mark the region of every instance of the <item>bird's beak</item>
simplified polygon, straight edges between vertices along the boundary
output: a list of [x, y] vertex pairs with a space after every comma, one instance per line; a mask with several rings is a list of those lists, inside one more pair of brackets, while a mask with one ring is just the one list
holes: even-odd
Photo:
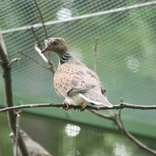
[[41, 53], [43, 53], [47, 51], [48, 47], [46, 46], [42, 51], [41, 49]]
[[44, 43], [45, 41], [45, 48], [40, 52], [43, 53], [45, 52], [48, 51], [49, 40], [47, 39], [45, 39]]

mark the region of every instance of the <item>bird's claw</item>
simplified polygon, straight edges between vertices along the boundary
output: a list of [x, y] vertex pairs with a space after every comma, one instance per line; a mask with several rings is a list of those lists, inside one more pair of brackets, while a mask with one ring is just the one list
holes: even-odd
[[63, 109], [66, 110], [70, 109], [70, 106], [68, 102], [64, 100], [63, 102], [64, 106]]

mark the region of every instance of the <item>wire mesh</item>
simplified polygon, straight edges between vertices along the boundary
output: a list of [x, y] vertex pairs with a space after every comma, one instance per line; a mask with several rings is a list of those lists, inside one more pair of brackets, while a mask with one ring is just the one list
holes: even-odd
[[[71, 50], [75, 56], [93, 70], [94, 64], [94, 60], [93, 47], [95, 43], [95, 38], [99, 38], [97, 49], [97, 72], [105, 89], [107, 90], [107, 97], [111, 103], [116, 104], [120, 102], [120, 98], [123, 97], [124, 101], [128, 103], [147, 105], [156, 104], [156, 100], [155, 96], [156, 92], [156, 57], [155, 53], [156, 45], [156, 1], [134, 0], [130, 0], [124, 1], [120, 0], [116, 1], [110, 0], [106, 0], [102, 1], [98, 0], [92, 1], [88, 0], [80, 1], [72, 0], [50, 1], [51, 0], [43, 1], [39, 0], [35, 1], [20, 1], [0, 0], [0, 25], [10, 59], [17, 57], [21, 58], [19, 65], [15, 64], [12, 65], [13, 89], [15, 95], [20, 95], [22, 99], [17, 99], [17, 103], [29, 101], [35, 97], [37, 99], [41, 98], [47, 102], [62, 103], [63, 98], [57, 96], [53, 87], [53, 76], [49, 71], [44, 69], [28, 58], [27, 58], [16, 51], [20, 50], [45, 65], [42, 59], [34, 49], [35, 38], [31, 28], [33, 27], [42, 47], [44, 46], [44, 40], [46, 37], [55, 37], [57, 36], [65, 38]], [[137, 121], [144, 124], [145, 126], [152, 125], [155, 129], [155, 111], [129, 110], [124, 110], [122, 113], [124, 119], [127, 119], [131, 121]], [[56, 67], [58, 63], [57, 57], [52, 53], [52, 58]], [[2, 79], [0, 79], [0, 90], [4, 89]], [[110, 10], [114, 11], [114, 13], [105, 13]], [[45, 25], [46, 32], [42, 24], [43, 20]], [[126, 10], [130, 5], [132, 8]], [[25, 101], [22, 97], [26, 97]], [[117, 8], [119, 11], [115, 12]], [[100, 15], [97, 13], [104, 13]]]

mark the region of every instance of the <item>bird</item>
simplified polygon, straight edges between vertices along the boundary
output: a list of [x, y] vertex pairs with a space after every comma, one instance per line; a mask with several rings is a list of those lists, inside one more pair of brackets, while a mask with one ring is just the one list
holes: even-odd
[[[30, 156], [53, 156], [48, 152], [39, 144], [32, 139], [25, 131], [21, 130], [20, 129], [20, 133], [22, 137], [27, 149]], [[13, 132], [11, 132], [10, 135], [9, 135], [13, 143], [13, 147], [14, 155], [16, 155], [16, 151], [15, 136]], [[21, 152], [20, 151], [18, 147], [18, 156], [22, 156]]]
[[71, 52], [64, 38], [58, 37], [54, 37], [56, 38], [51, 38], [45, 39], [44, 44], [45, 42], [45, 46], [41, 51], [41, 53], [49, 52], [53, 52], [57, 54], [58, 55], [59, 63], [54, 75], [54, 87], [58, 95], [65, 97], [65, 99], [62, 103], [66, 105], [66, 109], [70, 109], [70, 105], [80, 106], [81, 110], [84, 110], [86, 106], [90, 103], [99, 106], [104, 106], [110, 108], [114, 107], [102, 93], [103, 92], [102, 85], [98, 76], [94, 71], [90, 69], [84, 64], [77, 59]]

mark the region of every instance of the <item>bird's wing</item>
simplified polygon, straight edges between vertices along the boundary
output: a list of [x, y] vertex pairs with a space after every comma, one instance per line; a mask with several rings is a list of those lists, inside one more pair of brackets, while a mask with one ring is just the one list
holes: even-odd
[[101, 94], [97, 88], [94, 88], [91, 90], [86, 91], [88, 92], [82, 93], [79, 95], [87, 101], [96, 105], [101, 105], [102, 107], [102, 105], [107, 107], [112, 108], [113, 106], [107, 99], [103, 94]]
[[86, 66], [79, 62], [73, 62], [75, 63], [69, 62], [71, 63], [66, 63], [59, 66], [56, 71], [54, 77], [54, 86], [56, 90], [57, 93], [65, 97], [68, 95], [71, 95], [77, 93], [81, 93], [85, 92], [90, 89], [96, 86], [98, 86], [99, 90], [101, 88], [101, 84], [97, 75], [97, 74], [90, 69], [86, 67]]

